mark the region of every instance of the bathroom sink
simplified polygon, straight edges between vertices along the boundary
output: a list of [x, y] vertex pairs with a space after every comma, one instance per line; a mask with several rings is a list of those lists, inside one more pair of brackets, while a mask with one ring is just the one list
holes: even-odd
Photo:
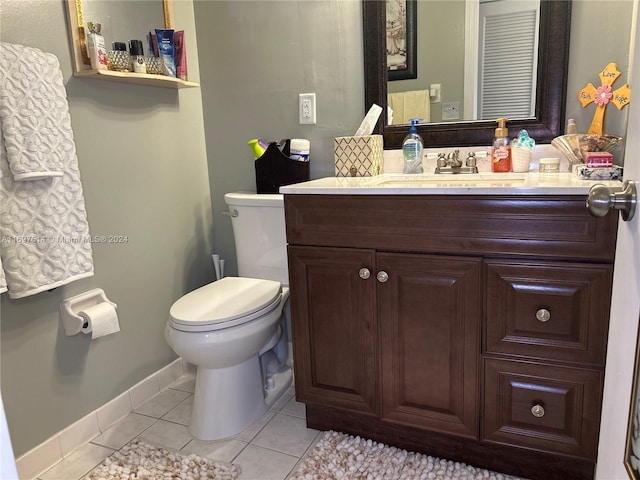
[[480, 173], [476, 174], [383, 174], [372, 178], [370, 181], [366, 182], [366, 186], [373, 187], [418, 187], [422, 186], [439, 187], [490, 187], [521, 186], [525, 184], [527, 180], [527, 174], [502, 173]]

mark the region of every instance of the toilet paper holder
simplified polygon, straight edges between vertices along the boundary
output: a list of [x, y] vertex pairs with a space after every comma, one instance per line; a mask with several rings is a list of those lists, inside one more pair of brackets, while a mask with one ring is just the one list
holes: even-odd
[[85, 326], [85, 320], [77, 313], [85, 309], [99, 304], [105, 302], [110, 303], [114, 308], [118, 308], [116, 304], [107, 299], [106, 295], [102, 289], [97, 288], [69, 298], [62, 301], [60, 305], [61, 315], [66, 336], [72, 336], [80, 333]]

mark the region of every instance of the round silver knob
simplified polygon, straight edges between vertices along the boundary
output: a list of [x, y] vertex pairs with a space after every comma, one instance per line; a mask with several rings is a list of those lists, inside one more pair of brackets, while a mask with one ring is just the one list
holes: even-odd
[[359, 271], [359, 275], [361, 279], [366, 279], [370, 278], [370, 273], [369, 269], [365, 268], [361, 268]]
[[540, 309], [536, 312], [536, 318], [541, 322], [546, 322], [551, 319], [550, 318], [550, 312], [544, 308]]
[[389, 275], [384, 271], [380, 271], [377, 275], [377, 280], [382, 283], [384, 283], [388, 281], [389, 277]]
[[535, 404], [531, 409], [531, 411], [532, 415], [538, 418], [542, 418], [545, 414], [545, 412], [544, 407], [538, 404]]
[[635, 185], [633, 181], [626, 181], [623, 185], [623, 190], [619, 192], [611, 193], [608, 187], [601, 184], [594, 185], [590, 190], [587, 198], [586, 205], [592, 215], [600, 217], [605, 216], [610, 209], [620, 210], [623, 221], [631, 220], [634, 216], [637, 202], [637, 194]]
[[591, 213], [595, 216], [605, 216], [608, 212], [611, 206], [611, 195], [608, 188], [605, 185], [599, 184], [591, 187], [588, 196], [586, 205]]

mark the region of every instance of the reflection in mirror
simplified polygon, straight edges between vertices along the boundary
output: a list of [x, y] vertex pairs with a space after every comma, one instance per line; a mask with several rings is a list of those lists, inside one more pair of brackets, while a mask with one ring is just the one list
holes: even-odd
[[[411, 64], [412, 57], [421, 66], [419, 79], [414, 75], [415, 80], [397, 81], [389, 73], [388, 100], [395, 114], [394, 104], [402, 104], [402, 100], [418, 96], [415, 92], [425, 92], [428, 98], [432, 85], [437, 85], [430, 100], [435, 104], [442, 103], [442, 108], [417, 109], [409, 116], [398, 115], [388, 118], [388, 124], [408, 124], [411, 117], [423, 118], [425, 123], [466, 120], [491, 120], [501, 117], [512, 119], [535, 117], [535, 90], [539, 25], [540, 0], [449, 1], [429, 0], [388, 0], [386, 25], [387, 35], [387, 64], [400, 63], [394, 49], [403, 53], [401, 65]], [[390, 30], [405, 25], [411, 30], [410, 13], [417, 11], [416, 22], [420, 35], [415, 39], [407, 35], [399, 35], [400, 41], [389, 42]], [[407, 15], [399, 21], [390, 18], [390, 5], [396, 5], [394, 10]], [[443, 40], [447, 48], [436, 48]]]
[[85, 29], [89, 21], [101, 23], [101, 32], [104, 37], [107, 50], [111, 50], [113, 41], [124, 42], [128, 44], [129, 40], [137, 39], [143, 41], [145, 56], [147, 52], [147, 46], [146, 35], [157, 28], [164, 28], [164, 14], [161, 1], [99, 0], [82, 0], [82, 9]]
[[417, 19], [415, 15], [417, 0], [387, 0], [386, 5], [386, 54], [389, 81], [396, 80], [413, 79], [417, 78], [415, 49], [417, 44], [416, 33]]
[[[486, 99], [511, 100], [515, 98], [513, 85], [502, 87], [505, 66], [498, 63], [498, 75], [477, 75], [482, 65], [492, 62], [494, 56], [476, 54], [484, 43], [480, 38], [493, 39], [492, 31], [480, 26], [492, 23], [479, 21], [481, 17], [493, 17], [478, 0], [418, 0], [416, 42], [417, 78], [406, 80], [386, 79], [387, 42], [385, 2], [364, 0], [365, 86], [366, 109], [374, 102], [384, 107], [391, 104], [394, 112], [393, 124], [387, 118], [385, 108], [377, 130], [384, 135], [385, 148], [399, 148], [407, 130], [405, 117], [429, 118], [431, 123], [418, 128], [427, 144], [434, 146], [491, 144], [496, 118], [506, 116], [510, 118], [509, 127], [514, 130], [525, 128], [539, 142], [549, 142], [563, 129], [569, 40], [570, 1], [527, 0], [523, 1], [490, 2], [489, 8], [495, 8], [497, 3], [515, 5], [522, 11], [507, 10], [498, 16], [512, 15], [507, 24], [519, 23], [506, 46], [506, 54], [497, 59], [510, 66], [520, 62], [525, 69], [516, 78], [515, 85], [519, 86], [518, 107], [495, 105]], [[415, 111], [399, 112], [396, 98], [413, 99], [404, 105], [422, 105], [422, 115]], [[430, 95], [431, 84], [440, 84], [441, 103], [433, 103]], [[509, 93], [501, 94], [504, 87]], [[508, 72], [516, 71], [513, 65]], [[516, 50], [515, 39], [520, 45]]]
[[158, 28], [172, 28], [172, 9], [171, 0], [66, 0], [70, 31], [74, 57], [75, 72], [91, 69], [84, 61], [82, 53], [87, 22], [96, 22], [101, 24], [101, 32], [105, 39], [105, 45], [109, 51], [114, 41], [128, 42], [133, 39], [143, 40], [145, 55], [148, 54], [146, 36], [149, 31]]

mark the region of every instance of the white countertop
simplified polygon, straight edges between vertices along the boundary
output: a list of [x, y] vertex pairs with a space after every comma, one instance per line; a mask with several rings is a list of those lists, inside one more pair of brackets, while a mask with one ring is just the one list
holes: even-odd
[[622, 190], [622, 183], [618, 181], [603, 181], [581, 180], [570, 172], [554, 173], [531, 173], [516, 173], [440, 174], [423, 174], [407, 175], [395, 173], [388, 173], [371, 177], [329, 177], [281, 187], [279, 193], [288, 194], [384, 195], [439, 195], [443, 194], [462, 195], [587, 195], [592, 185], [601, 184]]

